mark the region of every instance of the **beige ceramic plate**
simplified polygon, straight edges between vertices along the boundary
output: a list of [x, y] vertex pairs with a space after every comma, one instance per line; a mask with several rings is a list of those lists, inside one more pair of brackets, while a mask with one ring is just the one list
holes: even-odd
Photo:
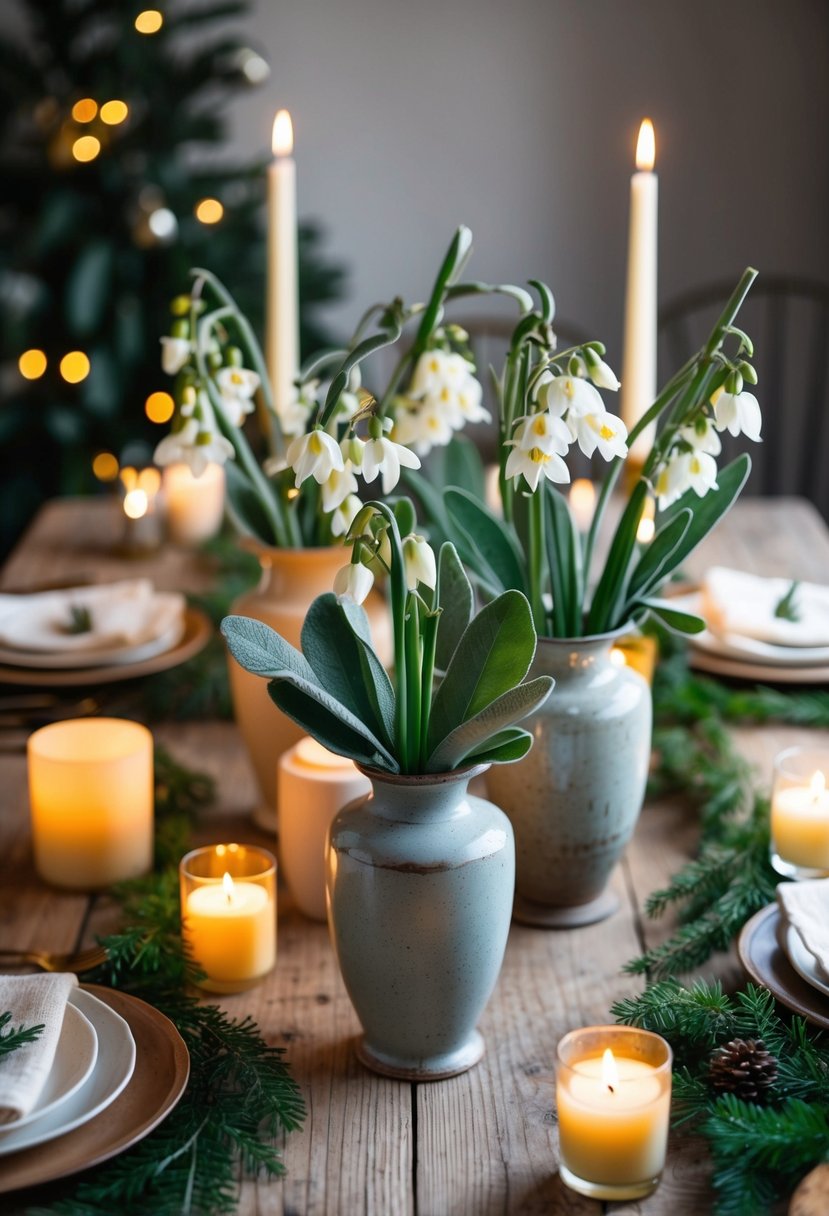
[[106, 1110], [80, 1127], [50, 1142], [47, 1148], [35, 1147], [12, 1154], [0, 1161], [0, 1194], [62, 1178], [106, 1161], [139, 1141], [150, 1132], [169, 1114], [181, 1097], [189, 1076], [189, 1056], [184, 1042], [173, 1024], [157, 1010], [140, 1000], [117, 991], [94, 985], [83, 986], [127, 1021], [136, 1044], [136, 1066], [129, 1084]]
[[773, 996], [789, 1009], [824, 1029], [829, 1029], [829, 998], [817, 991], [794, 970], [778, 940], [778, 931], [781, 921], [779, 909], [776, 903], [762, 909], [746, 923], [739, 936], [737, 948], [740, 961], [751, 979], [771, 992]]
[[212, 633], [212, 627], [207, 617], [198, 609], [188, 607], [185, 611], [184, 631], [179, 641], [169, 649], [138, 662], [115, 664], [104, 666], [63, 670], [26, 668], [16, 665], [0, 665], [0, 683], [50, 687], [76, 687], [106, 684], [153, 674], [176, 666], [192, 658], [204, 648]]

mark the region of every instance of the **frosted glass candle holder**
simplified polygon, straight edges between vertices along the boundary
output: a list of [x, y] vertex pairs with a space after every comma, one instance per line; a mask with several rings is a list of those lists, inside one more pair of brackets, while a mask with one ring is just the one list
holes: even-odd
[[237, 844], [221, 844], [192, 850], [180, 862], [180, 888], [183, 938], [193, 960], [206, 975], [199, 985], [210, 992], [229, 993], [243, 991], [256, 985], [274, 968], [276, 957], [276, 860], [268, 850]]
[[829, 752], [794, 746], [780, 753], [775, 757], [771, 809], [771, 859], [774, 869], [783, 876], [794, 879], [813, 879], [829, 876]]
[[194, 475], [189, 465], [182, 463], [165, 466], [162, 480], [166, 517], [167, 534], [173, 543], [183, 546], [196, 546], [215, 536], [221, 528], [224, 513], [225, 491], [225, 471], [222, 465], [211, 462], [199, 478]]
[[666, 1041], [656, 1034], [634, 1028], [617, 1026], [597, 1026], [569, 1032], [558, 1044], [556, 1094], [560, 1135], [560, 1176], [567, 1186], [583, 1195], [602, 1200], [635, 1200], [655, 1191], [665, 1164], [670, 1113], [672, 1052]]
[[153, 745], [151, 733], [142, 725], [113, 717], [56, 722], [33, 732], [27, 744], [30, 805], [35, 864], [41, 877], [56, 886], [74, 889], [97, 889], [140, 875], [151, 869], [153, 854]]

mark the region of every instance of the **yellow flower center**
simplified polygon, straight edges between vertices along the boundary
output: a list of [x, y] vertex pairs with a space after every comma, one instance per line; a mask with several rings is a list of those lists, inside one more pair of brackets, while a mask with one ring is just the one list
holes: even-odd
[[243, 377], [237, 372], [233, 372], [231, 376], [231, 380], [233, 384], [243, 384]]
[[535, 434], [540, 435], [546, 434], [546, 421], [544, 415], [540, 414], [534, 419], [531, 429]]
[[697, 474], [701, 472], [701, 465], [698, 457], [694, 456], [692, 458], [690, 467], [693, 474]]
[[573, 380], [570, 378], [566, 378], [563, 388], [564, 395], [571, 399], [572, 399], [575, 392], [575, 388]]
[[602, 439], [607, 440], [613, 438], [613, 430], [605, 424], [600, 427], [599, 434]]
[[309, 438], [309, 450], [315, 455], [321, 454], [323, 450], [323, 446], [319, 432], [313, 431]]
[[529, 454], [532, 461], [537, 464], [545, 464], [550, 461], [550, 456], [537, 447], [531, 449]]

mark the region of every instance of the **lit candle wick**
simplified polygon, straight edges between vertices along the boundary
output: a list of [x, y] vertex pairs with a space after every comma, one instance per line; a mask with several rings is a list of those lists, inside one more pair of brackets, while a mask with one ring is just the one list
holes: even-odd
[[612, 1052], [609, 1048], [605, 1050], [602, 1059], [602, 1079], [607, 1089], [610, 1094], [615, 1094], [615, 1085], [618, 1084], [618, 1069]]
[[223, 874], [223, 887], [228, 906], [232, 904], [233, 896], [233, 881], [228, 871]]

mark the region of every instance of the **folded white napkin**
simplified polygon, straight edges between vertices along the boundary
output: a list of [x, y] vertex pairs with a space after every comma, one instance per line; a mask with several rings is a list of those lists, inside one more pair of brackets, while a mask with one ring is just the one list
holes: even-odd
[[813, 647], [829, 645], [829, 587], [810, 583], [799, 583], [794, 594], [794, 602], [799, 618], [794, 621], [775, 616], [776, 607], [791, 588], [792, 580], [783, 578], [766, 578], [721, 567], [714, 567], [706, 574], [702, 589], [702, 610], [710, 630], [719, 636], [736, 635], [784, 646]]
[[27, 976], [0, 976], [0, 1012], [12, 1012], [11, 1025], [15, 1027], [41, 1025], [45, 1027], [39, 1038], [16, 1049], [0, 1058], [0, 1125], [23, 1117], [33, 1108], [42, 1090], [52, 1066], [63, 1022], [65, 1008], [72, 989], [78, 985], [75, 974], [59, 973]]
[[[150, 580], [137, 579], [24, 595], [0, 595], [0, 645], [26, 651], [42, 653], [69, 653], [138, 646], [153, 640], [173, 627], [183, 614], [185, 605], [183, 596], [171, 593], [157, 594]], [[70, 632], [74, 610], [88, 614], [89, 629], [82, 632]]]
[[798, 935], [808, 953], [814, 958], [818, 975], [824, 982], [829, 983], [829, 879], [819, 879], [782, 883], [776, 889], [777, 900], [783, 919]]

